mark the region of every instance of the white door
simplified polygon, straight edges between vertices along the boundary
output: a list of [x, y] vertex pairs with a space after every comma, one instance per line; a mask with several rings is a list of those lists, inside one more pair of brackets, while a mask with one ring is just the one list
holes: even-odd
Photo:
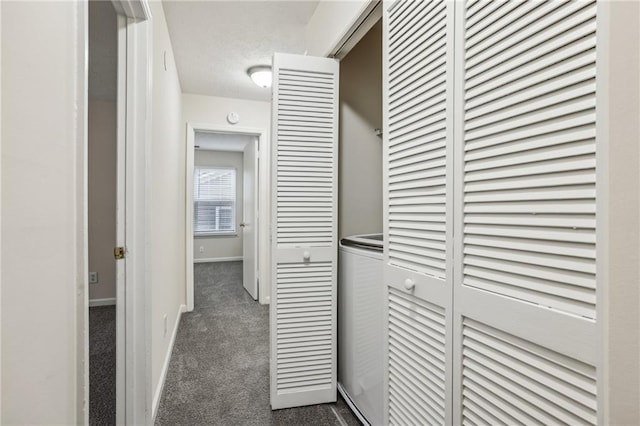
[[597, 12], [597, 2], [428, 1], [385, 2], [385, 207], [387, 310], [387, 420], [390, 425], [427, 424], [597, 424], [602, 412], [597, 403], [600, 356], [598, 352], [598, 285], [596, 270], [597, 215], [596, 166], [596, 88]]
[[596, 306], [596, 78], [596, 18], [597, 2], [475, 2], [459, 3], [458, 20], [461, 32], [457, 49], [459, 104], [456, 113], [459, 141], [456, 154], [455, 286], [454, 295], [456, 332], [454, 370], [455, 424], [597, 424], [597, 408], [597, 369], [598, 364]]
[[336, 357], [337, 235], [338, 73], [339, 69], [337, 61], [331, 59], [281, 54], [275, 54], [273, 60], [272, 151], [272, 282], [270, 314], [271, 344], [271, 405], [274, 409], [336, 401]]
[[454, 2], [437, 0], [428, 2], [402, 1], [384, 4], [384, 77], [385, 89], [383, 113], [385, 122], [384, 145], [385, 272], [387, 376], [386, 387], [386, 423], [396, 425], [450, 424], [452, 416], [452, 321], [453, 165], [453, 88]]
[[258, 160], [257, 151], [258, 139], [256, 136], [256, 140], [249, 143], [244, 147], [243, 166], [243, 220], [240, 225], [242, 233], [243, 245], [243, 286], [255, 301], [258, 297], [257, 267], [258, 267], [257, 243], [258, 229], [257, 222], [258, 218], [257, 201], [258, 173]]
[[[127, 116], [127, 92], [126, 88], [127, 58], [127, 30], [128, 18], [118, 14], [118, 48], [117, 111], [117, 141], [116, 174], [117, 178], [116, 187], [116, 247], [126, 247], [126, 212], [125, 207], [127, 158], [126, 154], [127, 138], [126, 120]], [[126, 315], [126, 290], [125, 286], [126, 268], [126, 258], [115, 260], [116, 270], [116, 424], [124, 424], [126, 417], [126, 377], [125, 373], [126, 355], [125, 347], [126, 343], [125, 323]]]

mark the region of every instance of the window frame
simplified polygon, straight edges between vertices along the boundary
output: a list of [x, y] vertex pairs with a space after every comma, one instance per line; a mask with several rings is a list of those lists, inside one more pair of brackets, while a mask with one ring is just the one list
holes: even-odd
[[[238, 235], [237, 229], [238, 225], [237, 217], [238, 187], [238, 173], [236, 167], [224, 166], [200, 166], [194, 165], [192, 192], [193, 196], [193, 213], [192, 217], [193, 225], [193, 234], [194, 238], [213, 237], [233, 237]], [[196, 228], [196, 215], [198, 210], [196, 204], [201, 201], [207, 201], [196, 198], [195, 187], [199, 180], [199, 172], [202, 170], [222, 170], [233, 171], [234, 178], [233, 181], [233, 189], [232, 220], [233, 229], [220, 231], [209, 231], [211, 230], [197, 232]]]

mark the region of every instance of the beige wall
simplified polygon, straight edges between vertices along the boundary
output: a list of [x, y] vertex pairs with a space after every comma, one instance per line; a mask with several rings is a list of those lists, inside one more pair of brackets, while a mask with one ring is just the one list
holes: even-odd
[[382, 139], [375, 135], [374, 128], [382, 128], [382, 36], [381, 25], [377, 23], [340, 63], [340, 68], [339, 167], [339, 238], [356, 234], [382, 232]]
[[[153, 87], [152, 92], [152, 124], [151, 147], [149, 162], [151, 166], [151, 203], [148, 209], [151, 218], [150, 237], [151, 311], [151, 323], [148, 327], [151, 331], [152, 387], [155, 401], [163, 364], [170, 349], [171, 336], [181, 307], [185, 302], [185, 153], [183, 141], [185, 131], [181, 121], [181, 89], [161, 2], [150, 2], [153, 26], [152, 31], [153, 58], [151, 65]], [[164, 332], [164, 315], [167, 315], [168, 331]], [[163, 58], [166, 51], [167, 71], [165, 71]]]
[[109, 2], [90, 1], [88, 5], [89, 15], [88, 121], [88, 183], [89, 271], [98, 273], [98, 283], [89, 285], [89, 300], [116, 298], [116, 271], [113, 250], [116, 244], [116, 187], [117, 103], [117, 18], [113, 5]]
[[112, 298], [116, 298], [115, 263], [113, 255], [113, 249], [116, 243], [116, 107], [116, 103], [112, 101], [90, 101], [88, 109], [88, 190], [89, 254], [89, 271], [98, 272], [98, 283], [89, 285], [89, 300]]
[[89, 14], [89, 53], [88, 74], [89, 88], [88, 92], [89, 100], [108, 100], [115, 101], [117, 96], [117, 52], [118, 48], [117, 27], [117, 16], [113, 4], [109, 1], [100, 1], [92, 0], [88, 2]]
[[[231, 167], [236, 169], [236, 190], [237, 194], [236, 203], [236, 226], [237, 234], [233, 236], [194, 237], [194, 259], [204, 259], [234, 257], [243, 257], [242, 232], [239, 226], [243, 219], [243, 152], [232, 152], [205, 150], [195, 150], [194, 163], [196, 167], [200, 166], [219, 167]], [[200, 251], [201, 246], [204, 251]]]
[[84, 167], [84, 103], [79, 101], [85, 89], [83, 85], [85, 21], [86, 4], [73, 2], [2, 2], [2, 51], [2, 260], [2, 408], [0, 424], [77, 424], [83, 421], [83, 369], [84, 315], [83, 304], [86, 267], [83, 255], [84, 226], [83, 209]]

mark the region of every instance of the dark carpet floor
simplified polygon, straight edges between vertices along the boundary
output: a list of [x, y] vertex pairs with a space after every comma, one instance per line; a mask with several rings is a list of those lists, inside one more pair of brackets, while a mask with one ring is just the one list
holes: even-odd
[[90, 426], [115, 426], [116, 412], [116, 312], [115, 305], [89, 308], [89, 336], [90, 374], [89, 383], [90, 389], [89, 422]]
[[157, 426], [198, 425], [314, 425], [354, 426], [360, 424], [342, 399], [335, 403], [272, 411], [269, 402], [269, 307], [260, 305], [249, 296], [242, 286], [242, 262], [194, 264], [195, 308], [193, 312], [183, 314], [179, 327], [156, 420]]

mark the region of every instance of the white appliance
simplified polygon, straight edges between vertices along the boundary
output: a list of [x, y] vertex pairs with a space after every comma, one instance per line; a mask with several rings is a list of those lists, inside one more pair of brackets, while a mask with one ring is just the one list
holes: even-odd
[[383, 424], [383, 304], [384, 297], [382, 276], [383, 270], [382, 234], [371, 234], [348, 237], [341, 240], [339, 252], [338, 305], [338, 389], [351, 408], [363, 423], [377, 426]]

